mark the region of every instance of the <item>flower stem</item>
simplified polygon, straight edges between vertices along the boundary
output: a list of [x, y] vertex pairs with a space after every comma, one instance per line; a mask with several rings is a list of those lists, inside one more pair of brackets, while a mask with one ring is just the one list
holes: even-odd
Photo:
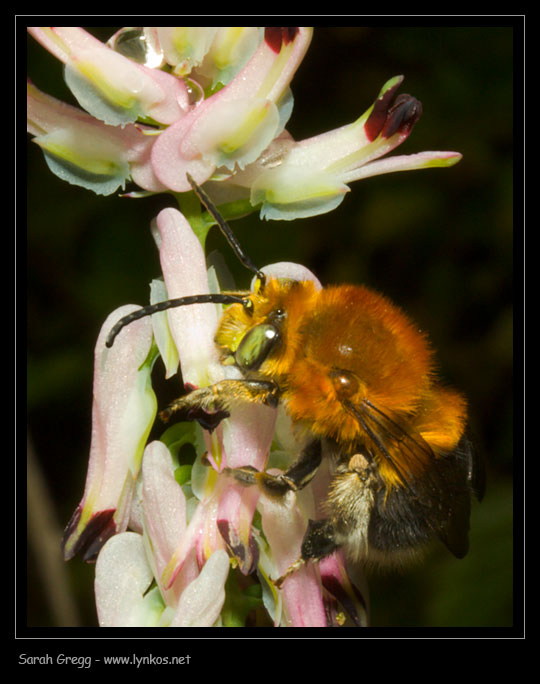
[[[212, 216], [207, 212], [201, 212], [199, 200], [192, 191], [187, 193], [172, 193], [178, 202], [179, 209], [188, 221], [195, 234], [201, 243], [204, 251], [207, 234], [210, 228], [217, 223]], [[228, 221], [244, 217], [258, 210], [260, 206], [253, 206], [248, 199], [244, 199], [222, 204], [218, 208], [221, 215], [226, 221]]]

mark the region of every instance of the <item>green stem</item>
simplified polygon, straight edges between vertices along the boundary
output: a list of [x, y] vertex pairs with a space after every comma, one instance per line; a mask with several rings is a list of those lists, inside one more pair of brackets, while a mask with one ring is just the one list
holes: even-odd
[[[172, 193], [177, 200], [179, 209], [189, 223], [204, 249], [207, 235], [211, 227], [217, 223], [207, 211], [201, 212], [200, 202], [193, 192], [185, 193]], [[259, 209], [259, 206], [252, 206], [248, 198], [223, 204], [218, 207], [221, 214], [226, 221], [237, 219], [248, 215]]]

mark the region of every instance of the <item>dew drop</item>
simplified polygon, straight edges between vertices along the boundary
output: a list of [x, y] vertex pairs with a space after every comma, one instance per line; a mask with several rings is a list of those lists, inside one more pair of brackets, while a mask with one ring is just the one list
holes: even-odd
[[204, 99], [204, 91], [200, 84], [192, 79], [186, 78], [184, 79], [186, 86], [190, 105], [196, 105]]
[[154, 46], [149, 42], [142, 27], [124, 27], [114, 34], [107, 43], [112, 49], [135, 62], [151, 68], [159, 68], [163, 62], [163, 56], [161, 51], [156, 50]]

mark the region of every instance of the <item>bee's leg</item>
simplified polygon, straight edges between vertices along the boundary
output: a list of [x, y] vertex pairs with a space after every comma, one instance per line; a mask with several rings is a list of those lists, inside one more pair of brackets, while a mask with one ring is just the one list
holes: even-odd
[[274, 407], [277, 406], [279, 398], [279, 389], [274, 382], [266, 381], [236, 379], [238, 380], [224, 380], [210, 386], [194, 390], [171, 403], [167, 409], [161, 411], [160, 417], [165, 423], [174, 415], [182, 420], [197, 420], [203, 428], [212, 430], [225, 418], [229, 416], [229, 409], [236, 403], [258, 403]]
[[301, 547], [301, 554], [299, 558], [287, 568], [287, 570], [278, 578], [272, 581], [277, 588], [281, 587], [284, 580], [305, 564], [308, 560], [320, 560], [330, 555], [340, 547], [335, 538], [335, 531], [332, 523], [329, 519], [311, 520], [308, 521], [308, 527], [304, 536]]
[[[313, 478], [321, 462], [322, 456], [322, 445], [320, 439], [310, 443], [302, 452], [300, 456], [284, 473], [275, 476], [257, 470], [249, 466], [233, 469], [225, 469], [225, 473], [233, 477], [244, 486], [258, 485], [261, 491], [270, 496], [277, 497], [283, 496], [289, 491], [298, 491], [307, 485]], [[276, 587], [280, 588], [284, 580], [310, 560], [319, 560], [330, 555], [339, 547], [332, 522], [328, 518], [319, 520], [309, 520], [307, 529], [302, 542], [300, 556], [278, 579], [272, 580]]]
[[283, 496], [289, 491], [297, 491], [307, 486], [315, 474], [321, 462], [322, 450], [320, 439], [310, 443], [301, 453], [299, 457], [286, 471], [279, 475], [271, 475], [264, 472], [260, 472], [248, 466], [234, 469], [225, 469], [225, 473], [233, 477], [242, 484], [246, 486], [257, 484], [264, 493], [270, 496], [279, 497]]

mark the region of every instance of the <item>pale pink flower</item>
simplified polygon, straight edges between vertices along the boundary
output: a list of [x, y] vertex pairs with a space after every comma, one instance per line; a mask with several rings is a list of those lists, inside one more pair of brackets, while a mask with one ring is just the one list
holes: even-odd
[[[146, 444], [157, 410], [150, 372], [159, 354], [170, 378], [180, 369], [186, 389], [208, 386], [227, 378], [241, 378], [239, 369], [221, 365], [213, 338], [222, 312], [220, 304], [197, 304], [178, 308], [130, 323], [108, 350], [104, 341], [114, 324], [136, 306], [120, 308], [106, 320], [96, 344], [90, 457], [84, 495], [66, 530], [63, 545], [66, 559], [80, 552], [87, 561], [97, 558], [95, 591], [101, 626], [209, 626], [222, 624], [230, 566], [246, 576], [257, 572], [264, 604], [275, 626], [324, 626], [344, 623], [344, 609], [357, 627], [367, 624], [366, 592], [361, 579], [351, 574], [341, 552], [288, 574], [280, 590], [273, 584], [298, 558], [309, 521], [319, 518], [330, 475], [323, 465], [310, 485], [276, 503], [252, 487], [243, 487], [222, 471], [248, 465], [260, 471], [286, 468], [301, 448], [278, 409], [252, 405], [234, 408], [212, 433], [191, 422], [166, 429], [160, 440]], [[241, 198], [241, 214], [260, 208], [262, 218], [288, 220], [329, 212], [342, 202], [351, 182], [377, 174], [455, 164], [462, 156], [457, 152], [433, 152], [385, 157], [408, 137], [421, 114], [421, 104], [411, 95], [396, 95], [404, 77], [394, 77], [384, 85], [372, 106], [353, 123], [303, 141], [294, 141], [285, 128], [293, 110], [290, 83], [310, 44], [312, 29], [305, 27], [123, 27], [105, 45], [79, 27], [30, 27], [31, 34], [64, 64], [66, 81], [83, 110], [58, 101], [28, 83], [28, 129], [44, 153], [49, 169], [63, 179], [107, 196], [132, 181], [143, 191], [128, 194], [191, 192], [188, 173], [200, 184], [208, 183], [218, 204]], [[164, 278], [151, 283], [151, 302], [220, 291], [216, 272], [207, 270], [202, 238], [191, 229], [202, 219], [170, 208], [160, 211], [153, 226]], [[276, 277], [318, 281], [305, 267], [282, 262], [262, 269]], [[186, 476], [177, 462], [178, 444], [193, 443], [197, 455]]]
[[135, 483], [139, 473], [144, 447], [156, 414], [157, 402], [150, 383], [151, 364], [148, 359], [153, 338], [150, 320], [138, 321], [120, 334], [115, 345], [109, 350], [104, 344], [112, 324], [138, 307], [124, 306], [111, 314], [104, 323], [95, 347], [92, 422], [92, 433], [88, 471], [84, 495], [65, 532], [63, 541], [64, 555], [67, 560], [80, 552], [86, 560], [94, 559], [102, 545], [110, 536], [126, 530], [129, 520]]
[[[311, 486], [297, 496], [291, 493], [282, 505], [261, 497], [256, 487], [244, 488], [222, 473], [223, 469], [250, 465], [260, 470], [267, 468], [270, 446], [275, 433], [276, 410], [259, 405], [236, 409], [212, 434], [197, 428], [202, 439], [194, 440], [198, 452], [188, 487], [189, 501], [174, 476], [174, 459], [162, 441], [147, 445], [140, 473], [141, 449], [155, 414], [155, 399], [151, 396], [151, 413], [142, 421], [139, 408], [149, 392], [147, 375], [144, 384], [136, 375], [149, 372], [157, 353], [149, 354], [150, 327], [162, 341], [169, 334], [178, 350], [183, 376], [190, 386], [204, 386], [225, 378], [225, 369], [218, 362], [213, 341], [219, 314], [214, 304], [184, 306], [167, 312], [168, 324], [160, 313], [132, 324], [121, 332], [110, 351], [104, 346], [104, 337], [120, 313], [133, 311], [131, 306], [107, 319], [96, 347], [96, 373], [93, 439], [85, 495], [65, 533], [66, 558], [81, 550], [90, 558], [99, 552], [96, 579], [96, 595], [100, 625], [209, 625], [218, 622], [225, 595], [224, 585], [228, 572], [229, 554], [244, 575], [257, 571], [264, 586], [265, 603], [276, 625], [305, 626], [327, 626], [327, 600], [316, 565], [309, 564], [287, 579], [279, 593], [269, 580], [279, 577], [298, 556], [309, 518], [317, 515]], [[157, 217], [155, 234], [159, 245], [166, 290], [172, 297], [206, 293], [209, 287], [204, 254], [187, 221], [176, 209], [164, 209]], [[312, 279], [320, 287], [316, 278], [301, 265], [281, 263], [263, 269], [268, 275]], [[253, 527], [253, 516], [258, 509], [262, 528]], [[136, 354], [139, 343], [143, 331], [147, 344]], [[139, 395], [129, 391], [132, 374]], [[110, 426], [102, 438], [103, 425]], [[156, 588], [147, 591], [153, 580]]]
[[382, 173], [454, 165], [462, 156], [455, 152], [424, 152], [381, 159], [405, 140], [421, 114], [421, 104], [412, 96], [395, 94], [404, 77], [397, 76], [386, 82], [374, 104], [353, 123], [296, 143], [285, 128], [292, 111], [290, 83], [309, 46], [312, 30], [306, 27], [257, 29], [253, 27], [150, 27], [122, 29], [105, 45], [78, 27], [30, 27], [31, 34], [65, 64], [66, 81], [87, 114], [43, 94], [34, 86], [28, 86], [28, 129], [42, 149], [51, 170], [66, 181], [109, 195], [131, 180], [145, 192], [189, 192], [188, 173], [200, 184], [210, 181], [221, 186], [219, 193], [222, 202], [245, 198], [247, 212], [259, 209], [263, 218], [289, 220], [328, 212], [340, 204], [353, 181]]

